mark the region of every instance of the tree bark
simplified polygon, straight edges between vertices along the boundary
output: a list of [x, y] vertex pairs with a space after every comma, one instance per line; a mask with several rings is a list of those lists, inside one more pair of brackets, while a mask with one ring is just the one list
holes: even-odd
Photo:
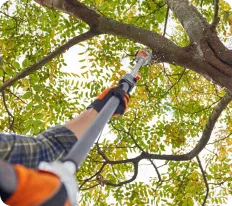
[[218, 85], [226, 88], [232, 91], [232, 52], [225, 47], [218, 37], [216, 32], [197, 10], [194, 6], [190, 4], [188, 0], [165, 0], [168, 5], [181, 22], [191, 41], [191, 43], [188, 47], [183, 48], [176, 45], [168, 39], [157, 33], [114, 20], [101, 15], [92, 10], [85, 5], [75, 0], [64, 0], [60, 1], [56, 0], [36, 0], [36, 2], [44, 6], [70, 14], [80, 19], [96, 30], [100, 34], [110, 34], [124, 37], [142, 44], [152, 49], [153, 53], [153, 59], [158, 62], [167, 62], [167, 63], [180, 65], [192, 70], [202, 75], [209, 80]]

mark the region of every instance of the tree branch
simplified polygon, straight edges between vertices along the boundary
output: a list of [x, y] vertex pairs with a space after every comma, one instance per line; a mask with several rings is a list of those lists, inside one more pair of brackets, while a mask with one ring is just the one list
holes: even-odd
[[208, 197], [209, 192], [209, 188], [207, 180], [205, 173], [205, 171], [204, 171], [199, 157], [197, 154], [196, 158], [200, 168], [203, 178], [206, 188], [206, 194], [204, 199], [204, 203], [203, 201], [202, 206], [204, 206], [206, 203], [206, 201]]
[[74, 16], [78, 18], [86, 23], [91, 27], [96, 27], [96, 25], [99, 25], [99, 18], [102, 16], [93, 10], [88, 7], [84, 4], [80, 3], [79, 1], [73, 0], [61, 0], [63, 1], [57, 0], [34, 0], [38, 3], [43, 6], [45, 6], [49, 8], [59, 10], [63, 12]]
[[174, 62], [177, 60], [176, 56], [178, 52], [184, 58], [178, 58], [178, 61], [186, 61], [193, 57], [187, 53], [184, 48], [182, 48], [176, 45], [171, 41], [156, 32], [136, 27], [132, 25], [119, 22], [113, 19], [102, 16], [91, 9], [85, 5], [75, 0], [65, 0], [61, 1], [55, 0], [36, 0], [36, 2], [44, 6], [46, 6], [52, 9], [56, 9], [61, 11], [72, 15], [78, 18], [88, 24], [91, 28], [95, 28], [99, 33], [104, 34], [110, 34], [125, 37], [131, 40], [138, 42], [147, 46], [154, 50], [153, 54], [156, 55], [153, 57], [157, 60], [164, 60], [168, 62]]
[[[232, 83], [231, 78], [217, 70], [205, 61], [201, 54], [200, 41], [209, 37], [212, 33], [211, 27], [193, 5], [189, 4], [189, 0], [182, 0], [181, 2], [178, 0], [165, 0], [176, 15], [180, 20], [190, 38], [191, 42], [196, 42], [197, 45], [192, 44], [187, 47], [183, 48], [176, 45], [170, 40], [155, 32], [151, 31], [128, 24], [122, 23], [110, 18], [108, 18], [97, 13], [85, 5], [76, 0], [65, 0], [61, 1], [55, 0], [35, 0], [39, 3], [44, 6], [70, 14], [80, 19], [89, 25], [92, 29], [94, 28], [100, 34], [110, 34], [127, 38], [128, 39], [142, 44], [152, 49], [153, 53], [153, 60], [160, 62], [167, 62], [173, 64], [177, 64], [193, 70], [202, 75], [207, 79], [213, 81], [222, 87], [232, 90]], [[217, 36], [217, 42], [219, 50], [215, 49], [214, 53], [218, 55], [225, 62], [232, 62], [231, 53], [227, 51]], [[232, 76], [232, 69], [227, 71], [229, 71], [230, 76]], [[222, 52], [227, 56], [221, 57]]]
[[78, 188], [81, 190], [88, 190], [93, 188], [101, 184], [98, 184], [100, 183], [96, 184], [95, 184], [89, 187], [83, 188]]
[[[9, 110], [6, 103], [6, 100], [4, 91], [3, 90], [2, 95], [3, 103], [7, 113], [9, 117], [9, 128], [11, 130], [14, 132], [15, 132], [13, 127], [14, 121], [14, 117], [10, 111]], [[11, 122], [10, 118], [12, 118], [12, 120]]]
[[217, 143], [224, 140], [228, 138], [232, 135], [232, 132], [230, 133], [226, 136], [220, 139], [219, 139], [207, 144], [208, 145], [212, 144], [213, 146], [216, 142]]
[[165, 0], [165, 1], [173, 12], [177, 17], [180, 21], [182, 25], [187, 33], [192, 43], [195, 42], [199, 43], [202, 38], [206, 35], [206, 33], [210, 27], [206, 20], [192, 4], [190, 4], [188, 0], [180, 0], [182, 1], [176, 0]]
[[110, 160], [108, 158], [102, 150], [100, 149], [99, 144], [97, 141], [96, 145], [98, 153], [99, 154], [100, 154], [105, 161], [106, 161]]
[[89, 181], [95, 177], [98, 177], [96, 176], [100, 175], [104, 168], [107, 164], [108, 163], [104, 162], [98, 172], [95, 173], [95, 174], [88, 178], [83, 181], [79, 188], [81, 190], [84, 185], [85, 184]]
[[7, 89], [6, 91], [13, 95], [15, 97], [20, 101], [25, 104], [28, 104], [24, 101], [10, 90]]
[[113, 164], [130, 163], [138, 162], [143, 159], [153, 159], [166, 160], [181, 161], [185, 161], [190, 160], [197, 156], [204, 148], [208, 142], [210, 138], [212, 131], [217, 120], [222, 112], [230, 102], [232, 99], [232, 93], [226, 93], [222, 99], [221, 99], [213, 110], [205, 127], [202, 135], [199, 141], [195, 147], [189, 152], [185, 154], [179, 155], [174, 155], [158, 154], [154, 154], [146, 152], [141, 152], [141, 154], [134, 158], [123, 160], [112, 161], [110, 160], [106, 163], [110, 164]]
[[167, 10], [166, 15], [164, 28], [163, 37], [165, 36], [166, 32], [167, 25], [169, 13], [169, 6], [167, 6]]
[[[180, 81], [186, 71], [186, 68], [184, 68], [184, 69], [179, 76], [176, 82], [173, 84], [172, 83], [171, 87], [161, 96], [164, 97], [171, 91], [169, 90], [173, 90], [171, 89], [176, 86]], [[165, 75], [167, 76], [166, 73]]]
[[61, 54], [67, 50], [71, 47], [81, 42], [91, 38], [99, 34], [91, 30], [89, 30], [89, 31], [73, 38], [63, 45], [58, 48], [36, 63], [32, 65], [25, 69], [21, 72], [12, 78], [8, 80], [0, 86], [0, 93], [8, 87], [14, 84], [14, 82], [27, 76], [33, 72], [38, 70], [47, 63], [57, 56]]
[[103, 180], [103, 183], [106, 185], [110, 186], [119, 187], [123, 185], [131, 182], [135, 180], [138, 174], [138, 162], [134, 162], [136, 163], [133, 163], [134, 167], [134, 173], [132, 177], [128, 180], [122, 182], [116, 183], [111, 183], [111, 182], [107, 180]]
[[198, 143], [194, 148], [193, 150], [192, 150], [188, 153], [181, 155], [159, 155], [146, 153], [148, 154], [144, 155], [148, 157], [147, 158], [155, 159], [172, 160], [178, 161], [183, 160], [188, 160], [192, 159], [202, 151], [208, 142], [210, 138], [212, 131], [217, 120], [222, 112], [232, 100], [232, 94], [230, 93], [226, 93], [213, 110], [205, 127], [202, 135]]
[[[208, 57], [208, 55], [204, 53], [204, 49], [201, 48], [201, 43], [203, 39], [209, 43], [210, 48], [207, 45], [207, 48], [212, 50], [214, 54], [211, 58], [215, 59], [216, 58], [220, 59], [222, 63], [229, 65], [231, 71], [232, 61], [232, 52], [225, 47], [218, 37], [216, 31], [212, 27], [194, 6], [190, 4], [188, 0], [182, 0], [181, 2], [178, 0], [165, 0], [170, 8], [181, 22], [190, 39], [192, 43], [194, 43], [197, 48], [198, 55], [203, 57]], [[215, 24], [217, 23], [218, 9], [218, 0], [215, 0]], [[221, 66], [218, 65], [217, 67], [219, 70]], [[231, 72], [229, 72], [230, 74], [231, 76]]]
[[218, 16], [219, 4], [219, 0], [214, 0], [214, 18], [211, 24], [213, 30], [214, 29], [215, 30], [220, 20], [220, 18]]
[[[103, 179], [102, 181], [105, 185], [114, 186], [121, 186], [125, 184], [129, 183], [136, 179], [138, 172], [138, 163], [143, 159], [148, 159], [152, 163], [152, 159], [166, 160], [181, 161], [185, 161], [190, 160], [197, 156], [205, 147], [209, 140], [213, 129], [216, 122], [222, 112], [230, 102], [232, 99], [232, 92], [228, 91], [224, 96], [218, 103], [214, 109], [213, 110], [206, 125], [202, 135], [199, 141], [195, 147], [188, 153], [180, 155], [173, 155], [157, 154], [153, 154], [146, 152], [142, 151], [141, 154], [134, 158], [127, 159], [123, 160], [119, 160], [113, 161], [108, 158], [100, 149], [100, 148], [97, 144], [97, 147], [98, 153], [102, 156], [105, 161], [99, 171], [89, 178], [88, 178], [81, 184], [80, 189], [82, 188], [85, 183], [98, 175], [100, 175], [106, 165], [109, 164], [113, 165], [120, 164], [132, 163], [134, 166], [134, 174], [131, 179], [118, 183], [111, 183], [110, 181], [106, 180]], [[154, 164], [151, 165], [153, 165], [156, 170], [159, 180], [160, 181], [162, 180], [157, 168]]]
[[157, 174], [159, 181], [160, 182], [162, 182], [162, 180], [161, 176], [157, 167], [151, 159], [149, 159], [149, 160], [153, 166]]

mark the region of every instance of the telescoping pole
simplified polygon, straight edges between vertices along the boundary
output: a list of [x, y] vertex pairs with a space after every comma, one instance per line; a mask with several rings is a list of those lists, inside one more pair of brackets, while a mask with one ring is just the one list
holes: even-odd
[[[120, 102], [119, 98], [115, 96], [112, 96], [108, 101], [90, 126], [73, 147], [64, 159], [64, 164], [65, 164], [70, 168], [71, 172], [75, 173], [78, 168], [79, 168], [86, 157], [98, 136], [114, 113]], [[137, 81], [140, 77], [137, 74], [138, 71], [140, 67], [144, 65], [149, 63], [151, 60], [151, 53], [146, 49], [143, 50], [137, 53], [136, 57], [137, 61], [137, 63], [133, 69], [130, 73], [125, 75], [118, 83], [123, 85], [123, 90], [126, 92], [130, 92], [131, 90], [135, 85]]]

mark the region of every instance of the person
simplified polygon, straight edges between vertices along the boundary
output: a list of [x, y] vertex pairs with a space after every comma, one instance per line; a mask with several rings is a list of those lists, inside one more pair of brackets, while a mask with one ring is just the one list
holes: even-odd
[[5, 160], [11, 164], [21, 164], [29, 168], [37, 168], [40, 162], [43, 161], [52, 162], [56, 160], [60, 160], [64, 157], [85, 131], [95, 118], [98, 113], [94, 108], [90, 108], [72, 120], [67, 122], [63, 125], [59, 125], [52, 127], [45, 131], [41, 133], [36, 137], [29, 136], [25, 136], [14, 134], [8, 134], [0, 133], [0, 159]]
[[[29, 137], [14, 135], [1, 134], [0, 143], [0, 151], [1, 157], [14, 165], [11, 165], [0, 159], [0, 196], [7, 205], [14, 206], [36, 206], [40, 205], [45, 206], [68, 206], [75, 205], [75, 195], [77, 191], [76, 181], [74, 175], [70, 173], [64, 163], [57, 161], [50, 163], [49, 162], [63, 158], [70, 149], [82, 135], [94, 120], [109, 99], [114, 95], [120, 99], [120, 103], [114, 113], [115, 116], [119, 116], [125, 112], [129, 101], [129, 94], [122, 90], [120, 86], [114, 86], [103, 91], [92, 104], [87, 107], [87, 110], [78, 117], [62, 125], [53, 127], [35, 137]], [[27, 167], [35, 168], [39, 167], [39, 170], [31, 169]]]

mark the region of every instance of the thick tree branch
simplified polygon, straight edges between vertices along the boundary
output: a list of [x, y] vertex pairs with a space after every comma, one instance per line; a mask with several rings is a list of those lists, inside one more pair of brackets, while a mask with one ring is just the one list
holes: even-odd
[[75, 16], [81, 20], [85, 22], [92, 27], [97, 27], [95, 26], [99, 25], [99, 17], [101, 17], [101, 15], [96, 13], [94, 10], [92, 10], [85, 5], [75, 0], [35, 0], [35, 1], [43, 6], [54, 9], [59, 10], [65, 13]]
[[87, 32], [73, 38], [66, 43], [55, 50], [36, 63], [32, 65], [25, 69], [14, 77], [8, 80], [0, 86], [0, 92], [1, 92], [8, 87], [14, 84], [14, 82], [27, 76], [33, 72], [38, 70], [47, 63], [57, 56], [61, 54], [67, 50], [71, 47], [81, 42], [91, 38], [97, 35], [98, 34], [91, 30]]
[[143, 159], [153, 159], [166, 160], [181, 161], [185, 161], [193, 159], [195, 157], [204, 149], [208, 142], [213, 129], [216, 122], [223, 110], [225, 109], [232, 99], [232, 93], [226, 93], [222, 99], [221, 99], [213, 110], [206, 125], [202, 135], [197, 145], [188, 153], [180, 155], [175, 155], [157, 154], [153, 154], [146, 152], [141, 152], [141, 154], [134, 158], [127, 159], [123, 160], [119, 160], [115, 161], [107, 160], [107, 164], [115, 164], [130, 163], [134, 163], [138, 162]]
[[123, 23], [100, 15], [83, 4], [75, 0], [65, 0], [61, 1], [55, 0], [36, 0], [36, 2], [42, 5], [50, 8], [59, 10], [66, 13], [70, 14], [80, 19], [86, 23], [91, 27], [93, 27], [100, 33], [105, 33], [125, 37], [131, 40], [138, 42], [147, 46], [153, 49], [154, 47], [154, 54], [156, 59], [161, 60], [165, 57], [165, 61], [171, 62], [175, 62], [177, 52], [180, 53], [185, 58], [177, 58], [181, 61], [187, 62], [186, 61], [190, 60], [191, 56], [183, 48], [179, 47], [172, 42], [170, 40], [155, 32], [136, 27], [132, 25]]
[[181, 155], [162, 155], [150, 154], [146, 154], [147, 158], [158, 159], [162, 158], [164, 160], [173, 160], [177, 161], [184, 160], [189, 160], [193, 158], [201, 152], [204, 148], [208, 142], [210, 138], [212, 131], [217, 120], [222, 112], [232, 100], [232, 94], [230, 93], [226, 93], [213, 110], [205, 127], [202, 135], [198, 143], [194, 148], [194, 149], [189, 152], [189, 153]]
[[208, 197], [209, 192], [209, 188], [207, 180], [205, 173], [205, 171], [204, 171], [199, 157], [197, 154], [196, 159], [197, 157], [197, 161], [199, 165], [203, 178], [206, 188], [206, 194], [204, 199], [204, 203], [203, 201], [202, 206], [204, 206], [206, 203], [206, 201]]
[[165, 0], [165, 1], [173, 12], [181, 22], [181, 23], [188, 35], [191, 41], [191, 42], [195, 42], [199, 43], [201, 39], [205, 36], [207, 32], [210, 27], [206, 20], [192, 4], [190, 4], [188, 0], [180, 0], [182, 1], [176, 0]]
[[[202, 75], [206, 78], [213, 81], [222, 87], [232, 90], [232, 82], [230, 76], [232, 76], [232, 68], [230, 73], [228, 66], [222, 65], [226, 68], [227, 74], [219, 69], [221, 65], [218, 64], [216, 69], [207, 62], [203, 57], [199, 41], [212, 35], [211, 27], [197, 10], [193, 6], [189, 4], [188, 0], [178, 1], [180, 0], [166, 0], [169, 6], [181, 21], [192, 42], [198, 42], [185, 48], [182, 48], [176, 45], [168, 39], [155, 32], [136, 27], [132, 25], [119, 22], [101, 15], [92, 10], [85, 5], [75, 0], [65, 0], [61, 1], [55, 0], [35, 0], [40, 4], [72, 15], [87, 23], [91, 28], [95, 28], [100, 34], [110, 34], [124, 37], [150, 47], [153, 51], [153, 59], [160, 62], [167, 62], [173, 64], [177, 64], [193, 70]], [[232, 62], [231, 53], [225, 50], [225, 48], [217, 37], [218, 50], [212, 51], [217, 55], [218, 55], [223, 62]], [[221, 57], [220, 51], [221, 52], [225, 53], [226, 57]], [[210, 46], [214, 49], [214, 46]]]
[[209, 44], [214, 53], [215, 53], [216, 57], [221, 59], [222, 61], [223, 62], [231, 66], [232, 66], [232, 51], [225, 47], [223, 43], [222, 43], [218, 37], [216, 32], [213, 32], [211, 36], [208, 41]]
[[[227, 77], [232, 77], [232, 52], [225, 47], [220, 40], [217, 35], [216, 31], [212, 27], [194, 6], [190, 4], [188, 0], [181, 0], [183, 1], [175, 0], [165, 0], [170, 8], [181, 22], [191, 41], [195, 45], [196, 49], [195, 50], [195, 54], [200, 58], [205, 58], [206, 62], [212, 66], [212, 70], [217, 70], [224, 75], [229, 76]], [[215, 19], [215, 25], [217, 21], [218, 3], [216, 0], [215, 9]], [[211, 73], [210, 77], [215, 80]]]

